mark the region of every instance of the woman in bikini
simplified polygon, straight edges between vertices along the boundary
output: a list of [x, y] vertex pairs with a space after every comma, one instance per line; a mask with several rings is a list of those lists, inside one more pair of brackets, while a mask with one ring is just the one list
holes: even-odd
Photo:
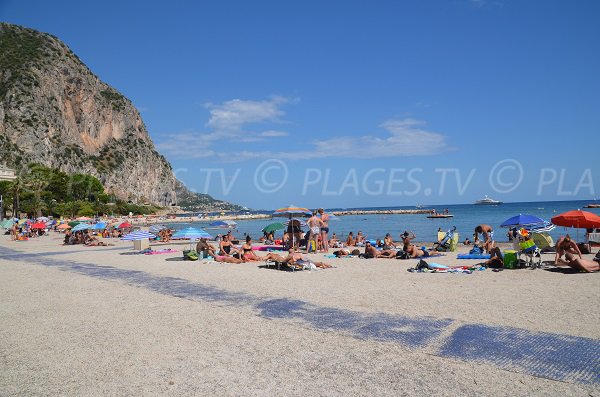
[[252, 242], [251, 238], [248, 234], [246, 237], [245, 245], [244, 243], [241, 248], [242, 250], [243, 260], [244, 258], [247, 262], [248, 261], [254, 262], [263, 260], [264, 259], [260, 257], [255, 254], [252, 248]]
[[325, 213], [323, 208], [319, 208], [318, 211], [322, 224], [320, 228], [320, 234], [322, 245], [322, 252], [328, 253], [329, 248], [329, 240], [328, 236], [329, 228], [329, 215]]
[[320, 234], [321, 228], [323, 224], [322, 220], [316, 217], [317, 211], [313, 211], [312, 216], [307, 222], [310, 229], [308, 239], [307, 237], [306, 251], [305, 253], [309, 253], [311, 245], [311, 242], [314, 242], [315, 250], [317, 249], [317, 240]]

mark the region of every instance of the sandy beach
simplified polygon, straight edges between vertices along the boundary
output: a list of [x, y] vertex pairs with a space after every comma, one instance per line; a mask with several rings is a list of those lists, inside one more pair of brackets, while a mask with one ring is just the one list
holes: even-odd
[[[335, 265], [332, 269], [292, 272], [261, 268], [261, 263], [230, 264], [182, 261], [180, 252], [190, 244], [182, 242], [152, 246], [156, 249], [172, 248], [178, 252], [158, 255], [135, 255], [131, 243], [106, 238], [114, 247], [61, 246], [62, 235], [54, 234], [24, 242], [11, 242], [8, 236], [0, 236], [0, 356], [0, 396], [44, 395], [305, 395], [311, 396], [374, 395], [505, 396], [509, 395], [600, 396], [600, 275], [575, 273], [554, 268], [530, 270], [475, 271], [471, 274], [409, 273], [417, 260], [328, 258], [321, 254], [309, 254], [310, 259]], [[447, 265], [473, 264], [472, 260], [457, 260], [455, 252], [430, 260]], [[545, 254], [543, 260], [553, 260], [553, 254]]]

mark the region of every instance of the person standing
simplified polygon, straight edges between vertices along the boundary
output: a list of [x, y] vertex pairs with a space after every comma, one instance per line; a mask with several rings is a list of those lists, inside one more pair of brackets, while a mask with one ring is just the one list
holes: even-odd
[[320, 228], [320, 233], [322, 245], [322, 252], [327, 253], [329, 249], [329, 240], [328, 236], [329, 228], [329, 215], [325, 213], [323, 208], [319, 208], [318, 211], [322, 224]]
[[306, 248], [306, 253], [309, 253], [311, 246], [311, 242], [314, 242], [315, 252], [317, 249], [317, 240], [320, 234], [321, 228], [323, 224], [322, 220], [317, 217], [317, 211], [313, 211], [311, 218], [307, 222], [309, 229], [309, 235], [307, 239]]

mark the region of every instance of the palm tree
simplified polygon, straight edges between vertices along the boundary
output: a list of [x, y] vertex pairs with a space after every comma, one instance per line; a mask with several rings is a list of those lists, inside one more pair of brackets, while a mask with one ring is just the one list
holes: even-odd
[[13, 197], [12, 216], [15, 217], [18, 215], [20, 203], [20, 195], [23, 189], [24, 185], [22, 179], [18, 177], [13, 181], [12, 181], [10, 190], [11, 190]]
[[42, 176], [36, 173], [28, 175], [25, 184], [28, 188], [32, 190], [34, 195], [33, 199], [31, 202], [32, 206], [32, 210], [37, 218], [38, 217], [41, 216], [41, 210], [46, 206], [41, 204], [45, 204], [41, 198], [41, 195], [45, 187], [47, 187], [48, 183]]

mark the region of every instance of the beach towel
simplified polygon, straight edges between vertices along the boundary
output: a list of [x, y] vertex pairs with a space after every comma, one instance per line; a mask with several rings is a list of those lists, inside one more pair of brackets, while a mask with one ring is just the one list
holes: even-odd
[[457, 259], [490, 259], [490, 254], [458, 254], [457, 257]]
[[152, 251], [146, 252], [144, 252], [145, 255], [149, 255], [164, 254], [178, 252], [177, 250], [171, 249], [163, 249], [159, 250]]

